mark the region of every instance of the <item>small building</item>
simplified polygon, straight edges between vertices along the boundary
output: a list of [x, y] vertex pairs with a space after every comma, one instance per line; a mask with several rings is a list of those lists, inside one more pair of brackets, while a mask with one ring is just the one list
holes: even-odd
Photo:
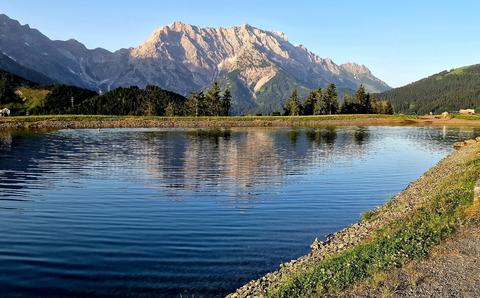
[[446, 111], [441, 114], [442, 118], [448, 118], [449, 117], [449, 113]]
[[7, 108], [2, 108], [4, 109], [0, 109], [0, 117], [10, 116], [10, 110]]
[[475, 110], [473, 109], [460, 109], [459, 112], [461, 114], [471, 115], [475, 114]]

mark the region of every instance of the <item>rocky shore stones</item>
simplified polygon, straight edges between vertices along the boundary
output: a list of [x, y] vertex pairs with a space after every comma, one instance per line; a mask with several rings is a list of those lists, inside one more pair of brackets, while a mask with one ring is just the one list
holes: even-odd
[[462, 142], [455, 142], [453, 145], [454, 149], [458, 150], [465, 146], [471, 145], [473, 144], [477, 144], [475, 143], [480, 142], [480, 137], [475, 137], [477, 138], [473, 139], [466, 140]]
[[465, 146], [465, 143], [463, 142], [455, 142], [453, 145], [454, 149], [458, 150], [459, 149]]
[[475, 139], [472, 139], [464, 141], [464, 144], [467, 145], [475, 144], [477, 141]]
[[478, 180], [475, 185], [474, 188], [474, 201], [476, 201], [480, 200], [480, 180]]

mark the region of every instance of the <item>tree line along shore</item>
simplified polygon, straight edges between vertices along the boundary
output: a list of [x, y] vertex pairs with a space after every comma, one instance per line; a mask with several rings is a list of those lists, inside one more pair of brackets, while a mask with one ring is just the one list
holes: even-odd
[[[169, 117], [180, 116], [228, 116], [238, 114], [234, 106], [239, 100], [233, 97], [229, 86], [222, 87], [215, 81], [207, 88], [193, 92], [187, 97], [152, 85], [141, 88], [135, 86], [125, 87], [119, 87], [107, 92], [97, 92], [79, 87], [60, 84], [41, 85], [10, 73], [6, 71], [0, 70], [0, 109], [8, 109], [10, 115], [16, 116], [33, 115], [106, 115], [141, 116], [165, 116]], [[339, 96], [335, 84], [330, 84], [326, 87], [313, 90], [304, 98], [299, 98], [296, 88], [288, 99], [278, 98], [279, 104], [283, 102], [282, 109], [271, 113], [272, 116], [323, 115], [346, 114], [393, 114], [393, 108], [388, 100], [377, 100], [374, 95], [367, 93], [363, 85], [359, 86], [355, 94], [342, 96], [343, 104], [339, 105]], [[258, 117], [263, 114], [255, 113]]]

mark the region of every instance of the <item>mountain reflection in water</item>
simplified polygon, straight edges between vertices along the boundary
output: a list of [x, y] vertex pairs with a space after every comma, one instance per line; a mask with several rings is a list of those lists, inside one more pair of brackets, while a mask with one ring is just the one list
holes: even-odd
[[199, 129], [124, 129], [37, 131], [0, 131], [0, 254], [0, 287], [3, 295], [63, 297], [68, 296], [170, 296], [220, 297], [246, 282], [276, 268], [280, 263], [307, 253], [312, 240], [338, 230], [358, 220], [360, 213], [383, 203], [451, 151], [453, 142], [480, 135], [480, 130], [471, 128], [422, 127], [324, 127], [320, 128], [265, 128]]

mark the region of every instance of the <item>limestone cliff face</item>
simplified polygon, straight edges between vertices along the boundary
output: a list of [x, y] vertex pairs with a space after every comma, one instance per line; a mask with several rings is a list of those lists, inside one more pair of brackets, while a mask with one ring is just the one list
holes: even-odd
[[346, 71], [352, 74], [357, 74], [355, 75], [364, 74], [371, 74], [370, 70], [364, 65], [362, 65], [354, 63], [349, 62], [349, 63], [342, 64], [341, 67]]
[[340, 65], [340, 67], [344, 72], [345, 76], [349, 77], [353, 81], [359, 82], [365, 86], [368, 91], [373, 92], [383, 92], [387, 90], [392, 89], [388, 85], [373, 75], [369, 69], [364, 65], [349, 62], [344, 64]]
[[[338, 75], [340, 71], [339, 67], [329, 60], [324, 60], [300, 46], [296, 47], [289, 43], [285, 35], [261, 30], [247, 25], [224, 28], [201, 28], [178, 22], [162, 27], [154, 32], [142, 45], [131, 50], [130, 55], [132, 64], [145, 73], [159, 65], [163, 66], [161, 72], [166, 76], [175, 77], [174, 73], [180, 69], [182, 73], [190, 76], [189, 80], [199, 86], [207, 85], [223, 71], [230, 72], [237, 72], [239, 78], [253, 94], [257, 91], [280, 71], [285, 71], [296, 79], [307, 82], [325, 74]], [[190, 87], [171, 86], [187, 91]], [[151, 80], [147, 75], [146, 80]]]
[[113, 53], [103, 49], [88, 49], [76, 40], [60, 41], [52, 41], [38, 31], [0, 14], [0, 50], [21, 65], [42, 73], [59, 82], [97, 89], [107, 90], [121, 86], [137, 85], [141, 87], [152, 84], [186, 95], [192, 91], [204, 88], [216, 80], [231, 87], [235, 97], [234, 108], [239, 114], [253, 111], [267, 113], [280, 108], [283, 102], [293, 88], [305, 90], [324, 86], [329, 83], [335, 83], [342, 90], [352, 90], [363, 82], [370, 91], [383, 91], [389, 89], [387, 85], [372, 75], [368, 68], [353, 63], [338, 65], [328, 58], [322, 58], [303, 47], [291, 44], [285, 34], [262, 30], [248, 25], [236, 26], [228, 28], [202, 28], [179, 22], [158, 28], [140, 45], [134, 48], [119, 50]]

